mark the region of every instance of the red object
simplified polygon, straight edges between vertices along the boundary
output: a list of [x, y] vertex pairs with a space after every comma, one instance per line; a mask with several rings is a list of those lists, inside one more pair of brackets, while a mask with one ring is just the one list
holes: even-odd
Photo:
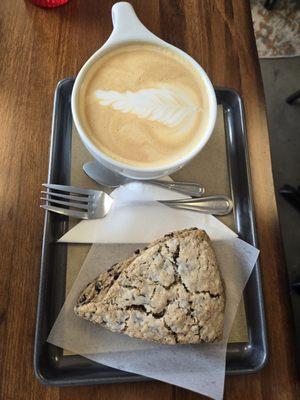
[[31, 0], [32, 3], [40, 7], [48, 8], [52, 8], [57, 7], [61, 5], [65, 4], [70, 0]]

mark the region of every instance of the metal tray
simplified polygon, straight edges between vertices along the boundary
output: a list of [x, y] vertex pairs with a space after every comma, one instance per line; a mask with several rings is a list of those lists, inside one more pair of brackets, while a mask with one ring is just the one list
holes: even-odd
[[[68, 218], [54, 213], [46, 213], [45, 218], [41, 265], [40, 283], [38, 301], [34, 357], [34, 366], [36, 375], [40, 381], [45, 384], [58, 386], [83, 385], [150, 380], [145, 377], [110, 368], [93, 362], [79, 355], [64, 355], [63, 350], [46, 342], [47, 337], [60, 310], [65, 300], [66, 267], [67, 255], [67, 244], [59, 244], [55, 242], [68, 228]], [[233, 90], [224, 88], [216, 88], [217, 102], [223, 105], [231, 190], [235, 206], [235, 214], [236, 226], [239, 237], [256, 247], [256, 238], [249, 169], [248, 164], [247, 144], [242, 101], [238, 93]], [[245, 343], [229, 343], [227, 348], [226, 371], [228, 375], [256, 372], [264, 366], [267, 356], [267, 342], [259, 264], [257, 263], [246, 286], [244, 293], [244, 301], [249, 341]], [[74, 79], [70, 78], [60, 81], [55, 92], [48, 181], [52, 183], [68, 184], [70, 177], [70, 164], [72, 121], [70, 100]]]

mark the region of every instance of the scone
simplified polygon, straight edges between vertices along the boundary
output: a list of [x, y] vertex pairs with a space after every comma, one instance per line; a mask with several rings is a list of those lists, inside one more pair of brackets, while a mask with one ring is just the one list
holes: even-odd
[[142, 250], [137, 250], [134, 256], [113, 266], [88, 285], [81, 294], [74, 310], [77, 315], [94, 323], [105, 327], [114, 332], [124, 333], [132, 337], [166, 344], [210, 342], [218, 341], [222, 338], [225, 303], [224, 287], [214, 252], [207, 233], [196, 228], [192, 228], [167, 234], [161, 239], [154, 242]]

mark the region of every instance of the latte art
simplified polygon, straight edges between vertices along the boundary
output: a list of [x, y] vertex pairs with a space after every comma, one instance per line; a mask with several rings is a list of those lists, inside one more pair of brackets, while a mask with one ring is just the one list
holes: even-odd
[[165, 88], [158, 89], [143, 89], [136, 92], [132, 92], [128, 91], [124, 93], [120, 93], [115, 91], [111, 91], [97, 90], [95, 93], [96, 98], [99, 100], [99, 104], [103, 106], [110, 106], [114, 109], [126, 113], [132, 113], [140, 118], [147, 119], [151, 121], [155, 121], [169, 127], [174, 127], [179, 125], [187, 118], [194, 118], [199, 109], [184, 93], [174, 89]]
[[129, 165], [145, 168], [166, 165], [180, 159], [192, 151], [202, 138], [207, 128], [209, 117], [209, 98], [205, 84], [197, 70], [185, 59], [167, 48], [151, 44], [138, 43], [122, 46], [103, 55], [90, 67], [83, 80], [79, 89], [78, 100], [78, 111], [82, 127], [89, 139], [98, 149], [111, 158]]

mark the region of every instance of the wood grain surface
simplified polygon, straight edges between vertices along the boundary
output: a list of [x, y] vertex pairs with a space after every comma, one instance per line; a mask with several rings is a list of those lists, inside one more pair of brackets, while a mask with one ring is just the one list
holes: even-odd
[[[190, 400], [204, 397], [176, 387], [157, 382], [73, 388], [48, 388], [41, 385], [33, 374], [33, 348], [41, 250], [43, 215], [39, 208], [39, 192], [41, 183], [46, 180], [47, 174], [53, 93], [58, 80], [75, 75], [86, 59], [103, 44], [112, 29], [110, 11], [114, 0], [72, 0], [65, 6], [51, 10], [41, 9], [23, 0], [0, 0], [1, 34], [0, 51], [0, 244], [0, 398], [4, 400], [26, 399], [63, 400], [171, 399]], [[288, 290], [273, 185], [264, 99], [258, 60], [253, 33], [249, 4], [244, 0], [137, 0], [131, 2], [143, 23], [155, 34], [186, 51], [204, 67], [215, 85], [233, 87], [242, 94], [245, 105], [250, 157], [262, 271], [269, 344], [269, 362], [262, 371], [254, 375], [230, 377], [226, 378], [225, 399], [258, 400], [262, 399], [281, 400], [296, 399], [299, 388], [296, 375], [289, 305], [287, 300]]]

